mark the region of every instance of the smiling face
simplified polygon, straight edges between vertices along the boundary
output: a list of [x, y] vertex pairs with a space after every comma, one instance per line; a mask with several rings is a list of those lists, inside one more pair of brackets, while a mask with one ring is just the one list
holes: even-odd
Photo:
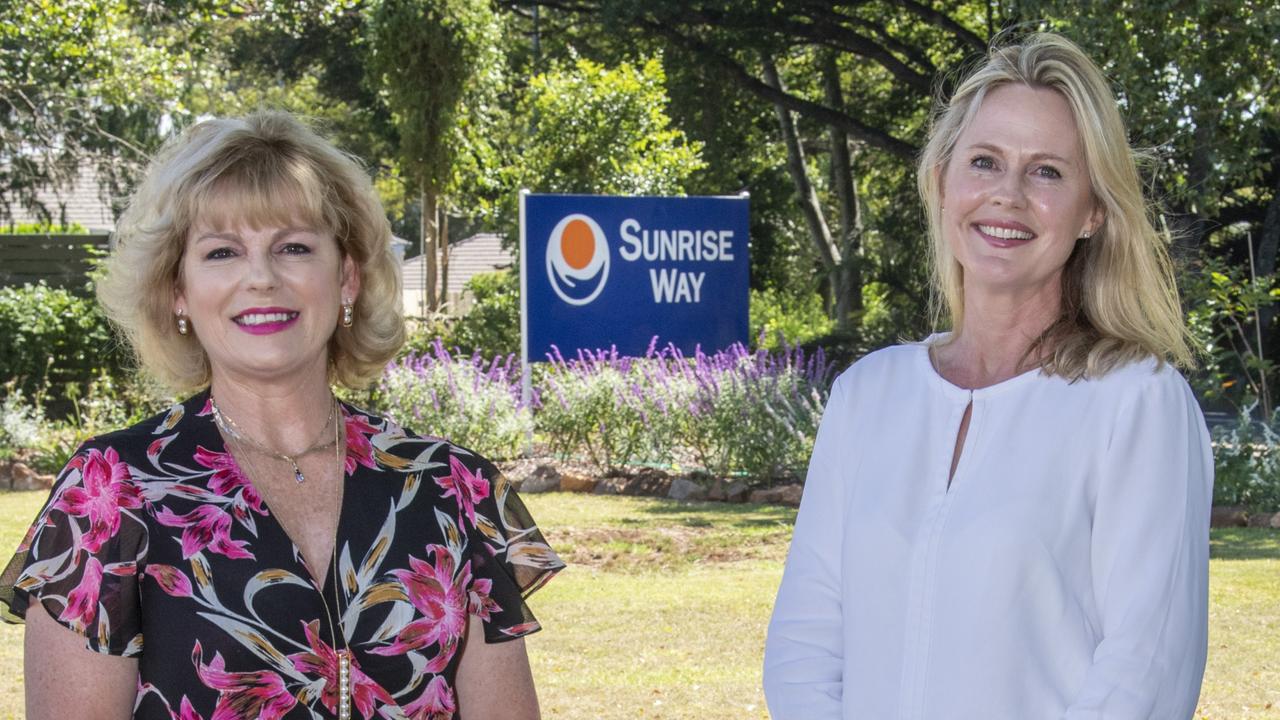
[[964, 271], [964, 293], [1013, 293], [1057, 300], [1062, 271], [1079, 237], [1101, 225], [1102, 211], [1095, 203], [1078, 133], [1068, 101], [1055, 90], [1008, 83], [992, 89], [959, 137], [942, 175], [942, 236]]
[[344, 258], [332, 233], [295, 223], [254, 228], [241, 224], [229, 228], [200, 222], [189, 232], [180, 272], [180, 287], [175, 298], [175, 311], [186, 315], [196, 336], [209, 359], [213, 377], [258, 382], [300, 377], [299, 373], [326, 373], [328, 343], [338, 324], [343, 301], [356, 298], [360, 283], [355, 263], [348, 257]]

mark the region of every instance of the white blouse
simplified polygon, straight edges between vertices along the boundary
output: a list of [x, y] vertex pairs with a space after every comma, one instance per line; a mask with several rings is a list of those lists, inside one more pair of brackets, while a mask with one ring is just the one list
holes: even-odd
[[[1097, 379], [1072, 383], [1033, 371], [972, 392], [952, 385], [934, 371], [924, 344], [896, 346], [867, 355], [837, 379], [822, 420], [785, 570], [768, 632], [764, 670], [765, 691], [773, 720], [1140, 720], [1191, 719], [1197, 703], [1207, 650], [1208, 533], [1214, 468], [1209, 438], [1198, 404], [1178, 371], [1153, 361], [1131, 364]], [[949, 489], [948, 478], [961, 418], [972, 402], [971, 422]]]

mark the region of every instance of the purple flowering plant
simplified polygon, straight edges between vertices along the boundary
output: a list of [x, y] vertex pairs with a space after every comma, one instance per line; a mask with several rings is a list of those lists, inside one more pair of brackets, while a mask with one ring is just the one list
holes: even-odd
[[622, 356], [613, 348], [598, 351], [580, 350], [575, 358], [566, 360], [554, 346], [539, 376], [539, 385], [544, 401], [535, 418], [535, 426], [554, 454], [584, 456], [597, 466], [612, 472], [653, 453], [653, 448], [645, 447], [652, 442], [652, 433], [645, 428], [651, 412], [644, 391], [637, 383], [637, 358]]
[[719, 478], [738, 471], [754, 479], [769, 479], [803, 468], [809, 455], [831, 382], [831, 368], [820, 351], [810, 355], [798, 348], [752, 351], [739, 343], [715, 353], [696, 352], [688, 358], [671, 344], [659, 349], [656, 337], [642, 358], [619, 356], [616, 350], [584, 352], [567, 361], [557, 350], [550, 355], [542, 387], [545, 402], [535, 415], [536, 427], [558, 453], [583, 455], [603, 467], [614, 468], [636, 460], [698, 467]]
[[410, 354], [389, 364], [379, 384], [379, 396], [387, 413], [399, 423], [421, 434], [441, 437], [495, 459], [513, 458], [520, 453], [533, 429], [532, 409], [522, 404], [519, 365], [514, 355], [500, 356], [487, 360], [477, 352], [470, 356], [446, 349], [438, 339], [427, 352]]
[[717, 478], [739, 473], [763, 482], [801, 470], [807, 462], [830, 386], [832, 369], [820, 350], [811, 355], [798, 348], [751, 350], [740, 344], [709, 354], [698, 349], [689, 357], [670, 344], [659, 348], [656, 337], [642, 357], [624, 356], [615, 349], [579, 351], [568, 359], [556, 348], [534, 371], [534, 407], [521, 404], [519, 367], [513, 355], [491, 359], [449, 351], [438, 341], [423, 354], [412, 354], [388, 366], [378, 391], [388, 414], [415, 431], [446, 438], [497, 459], [515, 457], [534, 430], [541, 446], [557, 456], [582, 458], [611, 473], [637, 462], [698, 468]]

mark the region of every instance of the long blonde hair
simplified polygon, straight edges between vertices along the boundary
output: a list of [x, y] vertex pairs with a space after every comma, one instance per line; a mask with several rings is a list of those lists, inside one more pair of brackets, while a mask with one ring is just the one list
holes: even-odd
[[105, 260], [105, 273], [97, 287], [98, 297], [113, 322], [124, 331], [142, 367], [164, 384], [181, 391], [204, 387], [210, 380], [209, 361], [195, 334], [183, 335], [176, 331], [173, 304], [188, 233], [200, 220], [225, 225], [245, 222], [254, 227], [303, 221], [332, 232], [343, 255], [355, 260], [362, 284], [355, 301], [353, 326], [337, 328], [328, 343], [334, 381], [357, 388], [376, 378], [404, 342], [404, 327], [399, 263], [392, 250], [390, 227], [370, 180], [354, 158], [343, 153], [295, 117], [283, 112], [259, 112], [246, 117], [208, 120], [195, 125], [170, 142], [157, 155], [119, 222], [115, 251]]
[[938, 104], [918, 166], [918, 188], [926, 209], [931, 247], [935, 326], [950, 318], [952, 329], [963, 329], [963, 270], [942, 235], [941, 179], [960, 134], [973, 118], [987, 93], [997, 86], [1014, 83], [1060, 92], [1071, 108], [1082, 143], [1094, 199], [1105, 211], [1104, 220], [1088, 239], [1079, 239], [1063, 270], [1061, 316], [1031, 345], [1026, 357], [1042, 359], [1042, 372], [1072, 379], [1095, 378], [1128, 363], [1151, 357], [1183, 367], [1192, 366], [1191, 336], [1185, 326], [1168, 250], [1169, 236], [1155, 229], [1156, 210], [1143, 194], [1137, 166], [1138, 153], [1128, 144], [1125, 128], [1106, 78], [1092, 61], [1072, 42], [1054, 33], [1036, 33], [1017, 44], [993, 47], [985, 61], [966, 77], [949, 100]]

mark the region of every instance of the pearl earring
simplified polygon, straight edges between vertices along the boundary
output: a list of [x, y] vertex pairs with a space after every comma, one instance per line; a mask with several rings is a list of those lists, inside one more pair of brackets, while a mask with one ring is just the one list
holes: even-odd
[[353, 304], [349, 299], [342, 304], [342, 327], [352, 327], [354, 319], [353, 312]]
[[189, 335], [189, 324], [182, 310], [177, 310], [177, 329], [180, 335]]

